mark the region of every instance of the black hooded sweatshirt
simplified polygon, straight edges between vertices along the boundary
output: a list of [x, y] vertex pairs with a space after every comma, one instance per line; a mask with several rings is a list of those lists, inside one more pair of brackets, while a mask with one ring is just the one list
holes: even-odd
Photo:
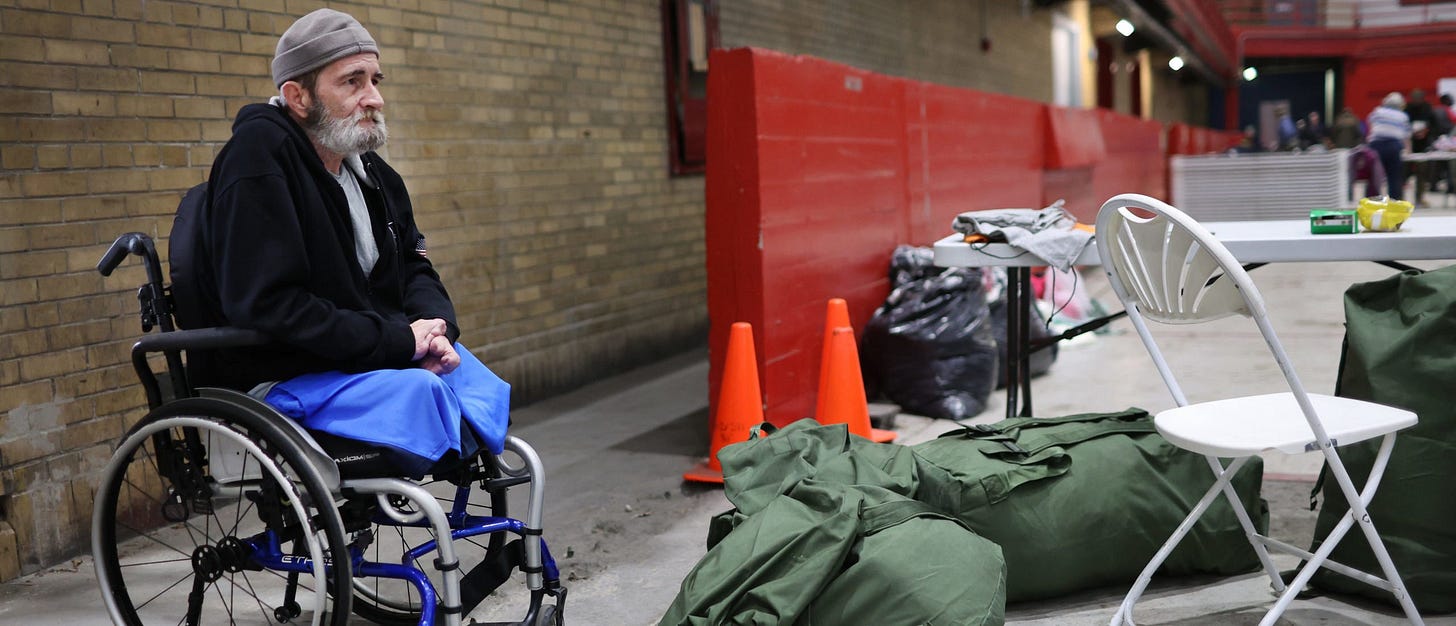
[[416, 227], [408, 194], [401, 177], [373, 151], [360, 156], [364, 176], [360, 178], [380, 256], [370, 275], [365, 276], [355, 256], [355, 237], [345, 194], [322, 162], [306, 133], [283, 109], [272, 104], [245, 105], [234, 122], [232, 138], [217, 155], [209, 178], [207, 198], [198, 225], [194, 267], [204, 320], [179, 320], [186, 327], [232, 326], [262, 331], [276, 340], [271, 347], [223, 350], [190, 355], [189, 369], [194, 383], [246, 390], [261, 382], [283, 380], [305, 373], [335, 370], [350, 372], [413, 367], [415, 343], [410, 321], [440, 317], [449, 323], [448, 337], [453, 343], [458, 336], [453, 305], [434, 268], [425, 257], [424, 239]]

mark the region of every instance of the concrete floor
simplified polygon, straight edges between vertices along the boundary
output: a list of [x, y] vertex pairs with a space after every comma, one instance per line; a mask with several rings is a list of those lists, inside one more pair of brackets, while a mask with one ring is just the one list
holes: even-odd
[[[681, 473], [707, 451], [707, 354], [693, 351], [517, 411], [513, 432], [532, 443], [541, 453], [549, 472], [546, 535], [571, 590], [566, 615], [572, 625], [630, 626], [654, 624], [675, 596], [679, 583], [704, 552], [708, 517], [731, 508], [719, 488], [683, 483]], [[1390, 270], [1368, 263], [1272, 264], [1253, 273], [1278, 328], [1309, 390], [1327, 393], [1333, 389], [1342, 333], [1342, 292], [1349, 284], [1389, 276]], [[1050, 416], [1137, 406], [1156, 412], [1172, 403], [1127, 322], [1115, 322], [1108, 332], [1065, 344], [1051, 372], [1035, 381], [1035, 414]], [[1253, 326], [1240, 318], [1167, 333], [1163, 345], [1174, 367], [1197, 365], [1204, 374], [1184, 379], [1190, 399], [1279, 390], [1282, 383]], [[1251, 575], [1222, 580], [1177, 580], [1155, 586], [1138, 606], [1142, 624], [1255, 624], [1273, 600], [1266, 579]], [[0, 624], [106, 624], [88, 556], [0, 586]], [[1307, 455], [1267, 457], [1265, 495], [1272, 503], [1276, 536], [1298, 545], [1308, 545], [1315, 515], [1302, 506], [1320, 460]], [[1106, 624], [1126, 589], [1118, 585], [1061, 599], [1007, 607], [1008, 625]], [[1405, 620], [1391, 608], [1317, 598], [1297, 601], [1282, 624], [1400, 624]], [[902, 414], [896, 422], [901, 442], [913, 445], [956, 426], [952, 423]], [[483, 619], [518, 619], [522, 596], [512, 588], [501, 603], [483, 605], [473, 616]], [[1087, 271], [1082, 288], [1108, 306], [1116, 305], [1100, 273]], [[976, 422], [993, 422], [1004, 414], [1003, 395], [997, 391]], [[1456, 616], [1431, 616], [1426, 623], [1456, 625]], [[1280, 567], [1293, 567], [1293, 559], [1283, 559]]]

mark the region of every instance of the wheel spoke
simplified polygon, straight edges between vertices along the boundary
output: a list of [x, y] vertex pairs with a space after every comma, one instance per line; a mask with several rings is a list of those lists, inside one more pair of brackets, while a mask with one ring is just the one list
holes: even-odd
[[256, 592], [249, 577], [246, 572], [241, 572], [242, 577], [244, 582], [247, 586], [246, 593], [255, 600], [258, 605], [261, 612], [267, 617], [271, 618], [272, 608], [267, 606], [262, 599]]
[[125, 568], [130, 568], [177, 563], [181, 562], [190, 563], [190, 558], [181, 558], [179, 559], [168, 559], [129, 563], [124, 563], [120, 564], [120, 567]]
[[140, 537], [155, 543], [184, 556], [186, 561], [191, 559], [191, 553], [171, 545], [152, 534], [143, 532], [141, 529], [122, 524], [121, 527], [136, 534]]
[[188, 580], [193, 577], [193, 575], [189, 568], [188, 573], [180, 578], [139, 605], [134, 606], [138, 611], [172, 589], [181, 583]]
[[225, 613], [228, 617], [229, 623], [235, 623], [235, 621], [231, 607], [219, 586], [215, 583], [211, 585], [211, 586], [216, 593], [223, 607]]

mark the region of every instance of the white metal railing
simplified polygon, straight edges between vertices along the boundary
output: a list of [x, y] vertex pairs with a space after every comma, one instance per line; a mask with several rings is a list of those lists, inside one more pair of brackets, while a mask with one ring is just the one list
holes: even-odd
[[1173, 204], [1201, 221], [1288, 219], [1306, 218], [1311, 209], [1347, 206], [1350, 183], [1350, 150], [1332, 150], [1320, 152], [1280, 152], [1245, 154], [1174, 156], [1170, 159], [1170, 188]]

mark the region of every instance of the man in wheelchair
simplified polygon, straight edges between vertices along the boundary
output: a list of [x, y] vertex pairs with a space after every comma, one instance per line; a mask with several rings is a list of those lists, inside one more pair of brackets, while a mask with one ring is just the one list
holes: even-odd
[[[344, 624], [351, 611], [383, 624], [455, 623], [519, 568], [532, 595], [523, 625], [559, 625], [566, 592], [541, 535], [543, 466], [531, 447], [507, 434], [510, 387], [459, 343], [454, 307], [429, 259], [403, 180], [376, 152], [387, 141], [377, 44], [364, 27], [348, 14], [322, 8], [299, 19], [281, 36], [270, 68], [280, 95], [239, 110], [232, 137], [215, 158], [207, 183], [190, 190], [179, 207], [171, 237], [171, 292], [161, 286], [159, 263], [149, 237], [124, 234], [97, 267], [107, 275], [129, 251], [146, 257], [150, 283], [142, 289], [143, 325], [189, 329], [145, 337], [132, 352], [153, 410], [122, 440], [98, 491], [93, 537], [98, 577], [116, 623], [235, 621], [250, 611], [280, 623], [308, 615], [314, 624]], [[177, 581], [138, 572], [163, 561], [118, 546], [136, 534], [189, 558], [190, 570]], [[506, 518], [506, 487], [530, 483], [526, 521]], [[166, 353], [174, 392], [165, 398], [145, 357], [148, 352]], [[179, 621], [156, 599], [175, 589], [186, 597]], [[260, 591], [275, 578], [250, 577], [248, 572], [274, 572], [284, 583], [277, 591]], [[519, 468], [503, 460], [505, 453], [520, 459]], [[422, 485], [401, 478], [434, 477]]]
[[195, 380], [251, 392], [317, 432], [381, 445], [407, 474], [420, 476], [449, 452], [468, 458], [482, 442], [492, 453], [501, 453], [509, 405], [509, 387], [454, 341], [460, 335], [450, 297], [426, 255], [425, 237], [417, 230], [409, 197], [401, 177], [375, 152], [387, 141], [377, 44], [361, 24], [347, 14], [323, 8], [300, 19], [281, 36], [272, 65], [273, 80], [281, 92], [269, 102], [244, 106], [236, 117], [233, 136], [216, 157], [196, 220], [183, 219], [173, 237], [194, 237], [195, 258], [179, 259], [193, 274], [173, 287], [182, 326], [229, 326], [260, 330], [275, 341], [268, 346], [211, 351], [194, 355], [189, 367]]

